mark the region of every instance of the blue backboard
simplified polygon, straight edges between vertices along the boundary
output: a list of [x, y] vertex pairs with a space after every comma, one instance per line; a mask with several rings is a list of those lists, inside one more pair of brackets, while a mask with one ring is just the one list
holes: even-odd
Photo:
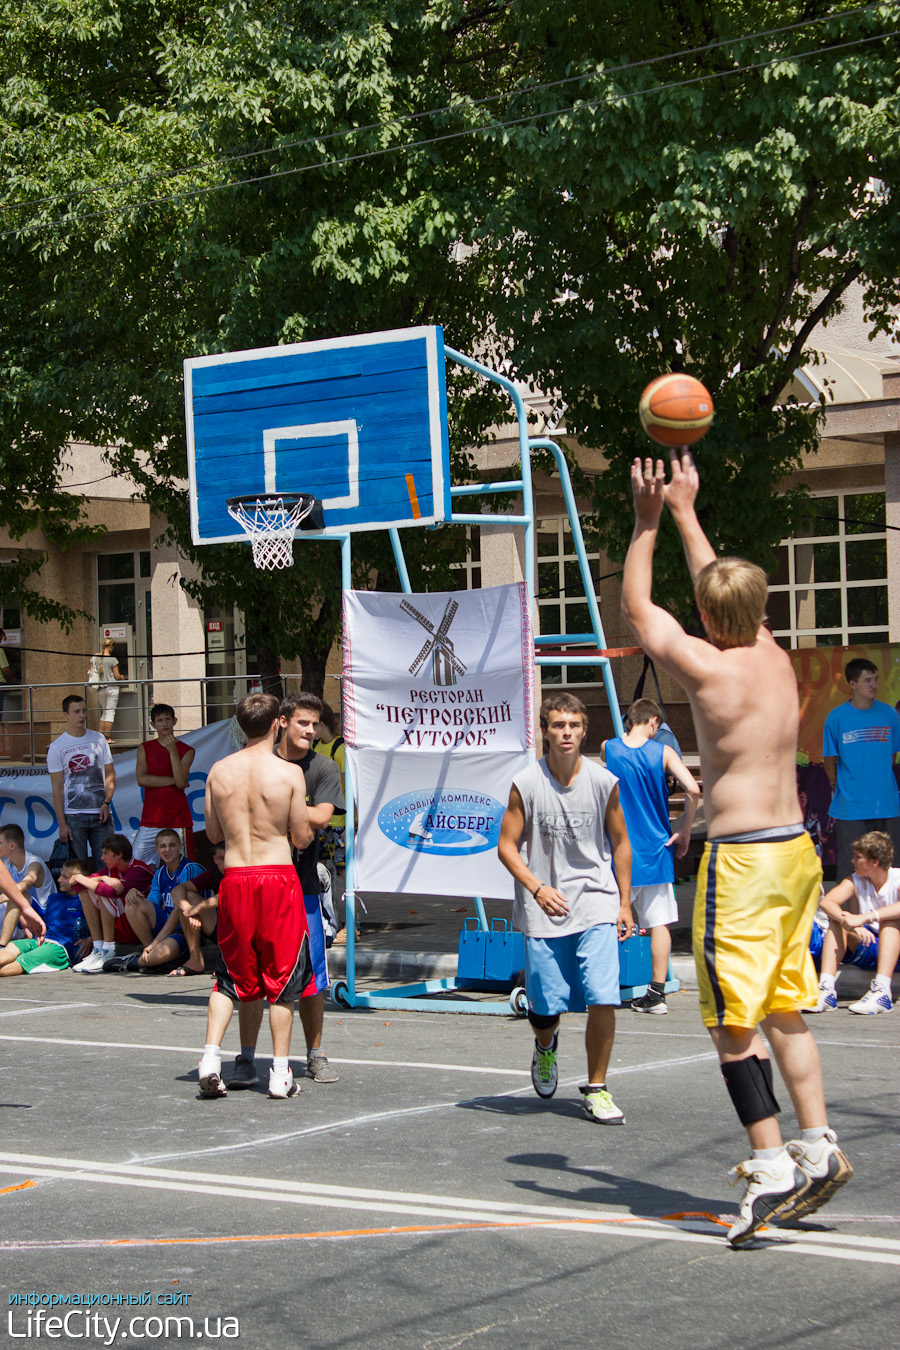
[[226, 498], [257, 493], [310, 493], [322, 502], [323, 529], [297, 531], [303, 537], [320, 537], [367, 529], [427, 525], [448, 519], [451, 512], [443, 336], [440, 327], [422, 327], [187, 359], [184, 363], [186, 418], [192, 538], [197, 545], [246, 539], [246, 535], [226, 510]]

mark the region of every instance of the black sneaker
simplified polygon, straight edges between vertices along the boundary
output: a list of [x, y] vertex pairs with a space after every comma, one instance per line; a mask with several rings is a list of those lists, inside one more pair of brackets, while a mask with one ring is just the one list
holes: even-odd
[[139, 954], [134, 954], [127, 956], [116, 955], [109, 958], [103, 963], [102, 973], [130, 973], [138, 971]]
[[665, 995], [656, 993], [653, 989], [649, 989], [645, 995], [632, 1001], [631, 1006], [632, 1010], [639, 1012], [653, 1014], [667, 1014], [668, 1010]]

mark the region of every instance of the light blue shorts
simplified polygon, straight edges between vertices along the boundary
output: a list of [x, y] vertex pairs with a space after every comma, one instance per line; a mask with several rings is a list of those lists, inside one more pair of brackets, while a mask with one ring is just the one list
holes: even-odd
[[536, 1014], [550, 1016], [566, 1012], [584, 1012], [588, 1006], [598, 1005], [618, 1007], [621, 1003], [619, 991], [619, 945], [615, 923], [596, 925], [582, 932], [556, 938], [525, 938], [526, 988], [529, 1009]]

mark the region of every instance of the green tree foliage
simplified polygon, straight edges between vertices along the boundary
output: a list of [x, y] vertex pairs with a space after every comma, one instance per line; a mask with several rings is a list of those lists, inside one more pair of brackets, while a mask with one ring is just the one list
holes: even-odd
[[[632, 525], [627, 469], [634, 456], [658, 453], [640, 430], [636, 410], [642, 386], [662, 371], [688, 369], [702, 379], [716, 400], [717, 421], [700, 448], [702, 518], [717, 551], [741, 553], [771, 567], [773, 545], [791, 533], [805, 509], [802, 492], [778, 493], [778, 484], [816, 444], [823, 409], [779, 405], [779, 395], [806, 354], [814, 328], [838, 312], [849, 287], [859, 281], [872, 334], [895, 327], [900, 275], [898, 43], [898, 5], [830, 4], [638, 0], [628, 5], [592, 0], [548, 8], [524, 0], [507, 10], [503, 23], [517, 45], [516, 84], [569, 82], [504, 100], [502, 117], [533, 119], [505, 129], [512, 173], [506, 194], [487, 218], [483, 246], [468, 265], [484, 269], [497, 299], [491, 317], [513, 366], [556, 393], [569, 432], [604, 450], [610, 468], [593, 483], [596, 535], [611, 557], [622, 560]], [[673, 529], [662, 536], [657, 569], [657, 598], [684, 615], [690, 590]]]
[[[271, 5], [245, 0], [187, 8], [170, 0], [3, 0], [0, 10], [9, 38], [1, 59], [0, 124], [6, 167], [0, 265], [0, 453], [4, 480], [23, 490], [0, 501], [0, 521], [17, 530], [40, 522], [58, 538], [76, 525], [77, 499], [59, 493], [59, 457], [69, 437], [108, 446], [113, 469], [132, 478], [184, 552], [203, 569], [190, 589], [200, 601], [242, 608], [265, 672], [271, 673], [281, 655], [318, 671], [340, 623], [336, 545], [297, 545], [293, 570], [277, 577], [257, 574], [244, 546], [198, 550], [190, 545], [186, 493], [182, 360], [187, 356], [441, 321], [453, 341], [470, 346], [473, 304], [463, 291], [452, 251], [472, 227], [485, 185], [475, 144], [463, 137], [442, 155], [426, 147], [392, 156], [380, 153], [395, 142], [434, 137], [438, 127], [419, 113], [445, 104], [444, 65], [462, 38], [427, 3], [405, 0], [390, 12], [369, 1], [348, 8], [335, 0]], [[411, 572], [420, 584], [447, 582], [449, 557], [461, 546], [452, 533], [411, 533]], [[452, 430], [457, 464], [485, 397], [460, 377], [462, 418]], [[357, 580], [393, 570], [385, 538], [357, 546]]]
[[[873, 329], [886, 328], [897, 299], [897, 42], [879, 35], [895, 26], [896, 7], [690, 0], [605, 1], [364, 0], [350, 7], [333, 0], [224, 0], [192, 7], [168, 0], [0, 0], [6, 40], [0, 58], [0, 127], [4, 156], [0, 250], [0, 473], [19, 492], [0, 497], [0, 523], [20, 532], [39, 523], [55, 541], [85, 528], [75, 499], [59, 492], [59, 455], [70, 436], [109, 446], [113, 469], [131, 476], [202, 575], [191, 587], [200, 601], [243, 608], [266, 669], [297, 655], [314, 671], [336, 629], [337, 546], [296, 545], [293, 571], [260, 579], [241, 546], [192, 550], [187, 527], [181, 361], [187, 356], [423, 323], [442, 322], [450, 345], [501, 361], [559, 398], [571, 433], [606, 450], [610, 469], [595, 483], [597, 533], [610, 555], [621, 558], [630, 526], [626, 464], [647, 448], [634, 414], [641, 386], [662, 369], [690, 366], [712, 389], [719, 417], [703, 448], [704, 520], [717, 547], [767, 558], [802, 506], [796, 493], [774, 498], [777, 483], [816, 442], [816, 411], [778, 408], [778, 396], [819, 319], [834, 313], [852, 280], [861, 280]], [[464, 447], [505, 414], [496, 397], [462, 374], [451, 391], [451, 437], [458, 466], [465, 468]], [[410, 532], [414, 585], [445, 585], [454, 532]], [[660, 548], [660, 598], [677, 605], [685, 578], [671, 537]], [[359, 541], [357, 581], [392, 574], [383, 536]], [[796, 22], [801, 30], [748, 38]]]

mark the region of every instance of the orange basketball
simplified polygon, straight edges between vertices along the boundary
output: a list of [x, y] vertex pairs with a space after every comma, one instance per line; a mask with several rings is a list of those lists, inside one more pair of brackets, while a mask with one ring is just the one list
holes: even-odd
[[645, 431], [657, 443], [668, 446], [681, 446], [693, 444], [703, 437], [711, 424], [714, 416], [713, 402], [707, 390], [697, 379], [685, 374], [669, 373], [655, 379], [643, 391], [639, 405], [640, 420]]

